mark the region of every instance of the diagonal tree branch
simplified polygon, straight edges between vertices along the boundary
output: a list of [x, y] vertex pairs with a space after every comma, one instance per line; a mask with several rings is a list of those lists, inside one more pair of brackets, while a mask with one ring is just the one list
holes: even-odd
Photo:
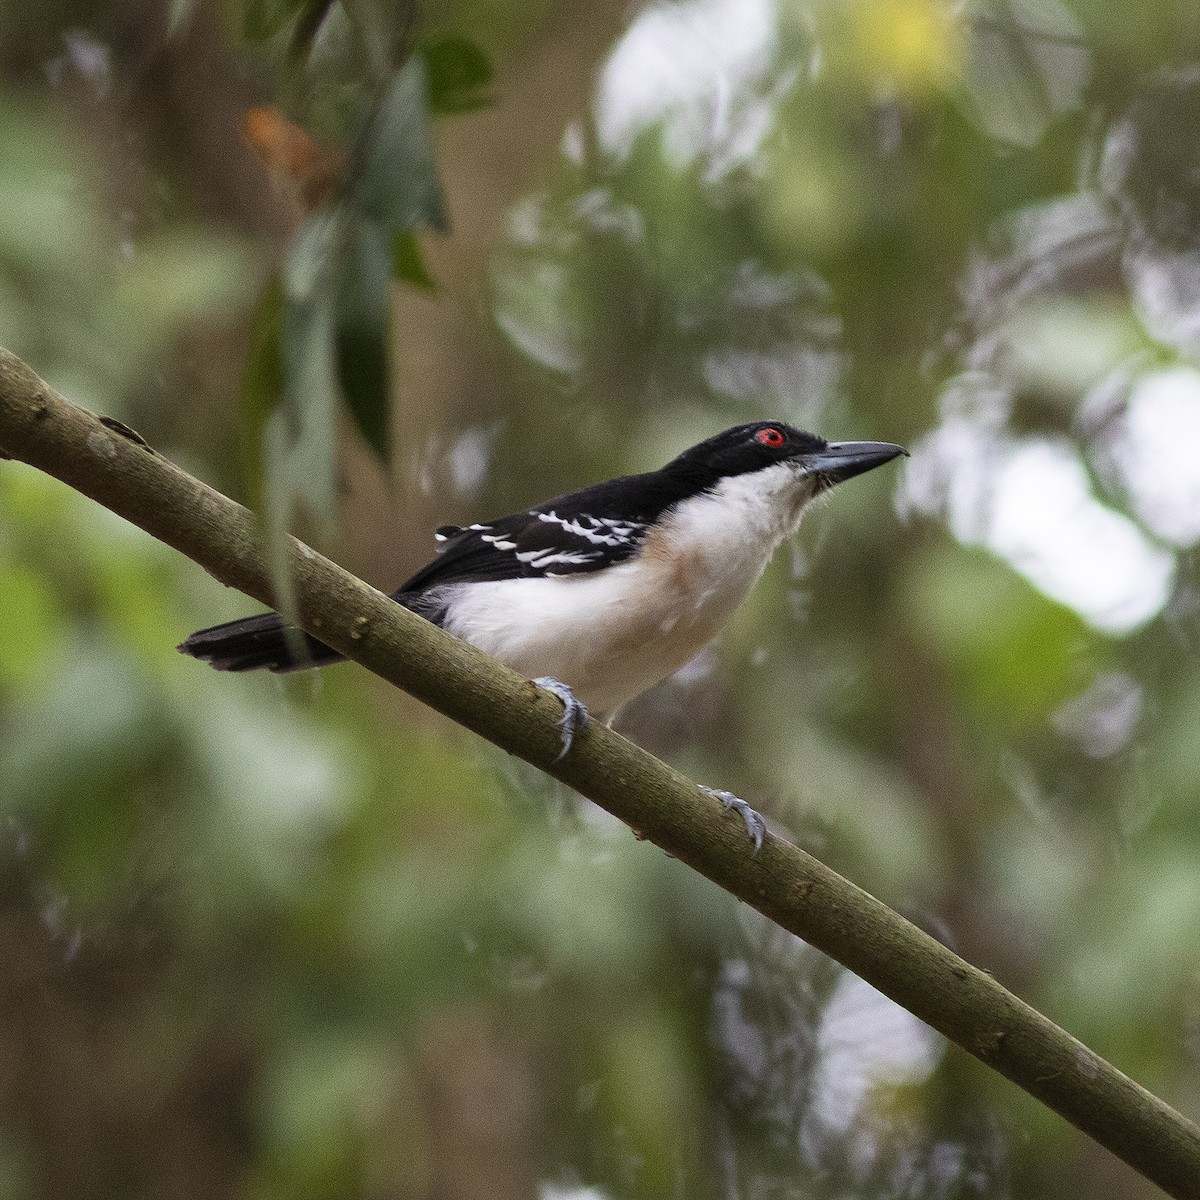
[[[594, 723], [581, 732], [567, 758], [558, 762], [560, 703], [512, 671], [411, 613], [301, 543], [291, 541], [290, 554], [301, 625], [324, 642], [478, 734], [563, 781], [723, 888], [844, 965], [987, 1065], [1005, 1075], [1176, 1198], [1200, 1198], [1200, 1129], [995, 981], [798, 847], [769, 834], [760, 854], [754, 856], [742, 820], [679, 773], [624, 738]], [[269, 605], [274, 601], [257, 521], [250, 512], [165, 460], [125, 427], [69, 404], [14, 355], [0, 348], [0, 450], [63, 481], [188, 556], [219, 580]]]

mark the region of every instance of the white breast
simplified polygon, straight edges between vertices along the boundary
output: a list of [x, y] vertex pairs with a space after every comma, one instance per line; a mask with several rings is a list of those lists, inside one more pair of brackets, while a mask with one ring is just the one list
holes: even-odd
[[566, 576], [457, 584], [448, 586], [446, 628], [529, 677], [548, 675], [567, 683], [594, 714], [607, 714], [685, 664], [721, 629], [759, 577], [780, 541], [795, 528], [812, 490], [811, 478], [784, 462], [758, 472], [725, 480], [711, 492], [684, 502], [655, 526], [636, 557], [599, 571]]

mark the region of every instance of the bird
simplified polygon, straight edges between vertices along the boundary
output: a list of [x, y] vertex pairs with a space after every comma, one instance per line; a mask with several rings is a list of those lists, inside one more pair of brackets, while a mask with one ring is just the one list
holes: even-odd
[[[435, 532], [440, 553], [391, 594], [396, 602], [517, 670], [563, 703], [561, 758], [588, 717], [610, 722], [622, 706], [687, 663], [718, 634], [759, 579], [778, 546], [795, 531], [809, 503], [836, 485], [908, 453], [899, 444], [867, 441], [830, 442], [781, 421], [758, 421], [729, 428], [686, 449], [657, 470], [612, 479], [540, 503], [508, 516], [463, 526], [444, 525]], [[268, 612], [197, 631], [177, 649], [222, 671], [297, 671], [343, 661], [340, 653]], [[705, 789], [743, 816], [757, 852], [766, 824], [749, 804], [725, 790]]]

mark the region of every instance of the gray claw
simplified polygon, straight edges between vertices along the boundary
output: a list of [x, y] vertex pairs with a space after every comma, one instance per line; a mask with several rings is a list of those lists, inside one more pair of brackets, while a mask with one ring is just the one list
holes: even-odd
[[764, 818], [746, 802], [731, 792], [700, 785], [702, 791], [719, 799], [724, 806], [737, 812], [745, 823], [754, 846], [754, 853], [758, 853], [762, 846], [767, 828]]
[[532, 680], [534, 684], [555, 696], [564, 706], [564, 714], [557, 723], [562, 731], [562, 749], [554, 761], [560, 761], [570, 749], [577, 732], [585, 726], [589, 718], [588, 710], [577, 698], [571, 688], [566, 684], [552, 677], [539, 677]]

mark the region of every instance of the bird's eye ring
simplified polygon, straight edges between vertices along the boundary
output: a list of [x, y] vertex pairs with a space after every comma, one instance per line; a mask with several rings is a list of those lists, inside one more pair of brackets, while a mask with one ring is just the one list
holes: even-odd
[[761, 444], [769, 448], [775, 449], [781, 447], [784, 443], [785, 439], [784, 435], [779, 429], [773, 428], [762, 428], [755, 435], [757, 441]]

